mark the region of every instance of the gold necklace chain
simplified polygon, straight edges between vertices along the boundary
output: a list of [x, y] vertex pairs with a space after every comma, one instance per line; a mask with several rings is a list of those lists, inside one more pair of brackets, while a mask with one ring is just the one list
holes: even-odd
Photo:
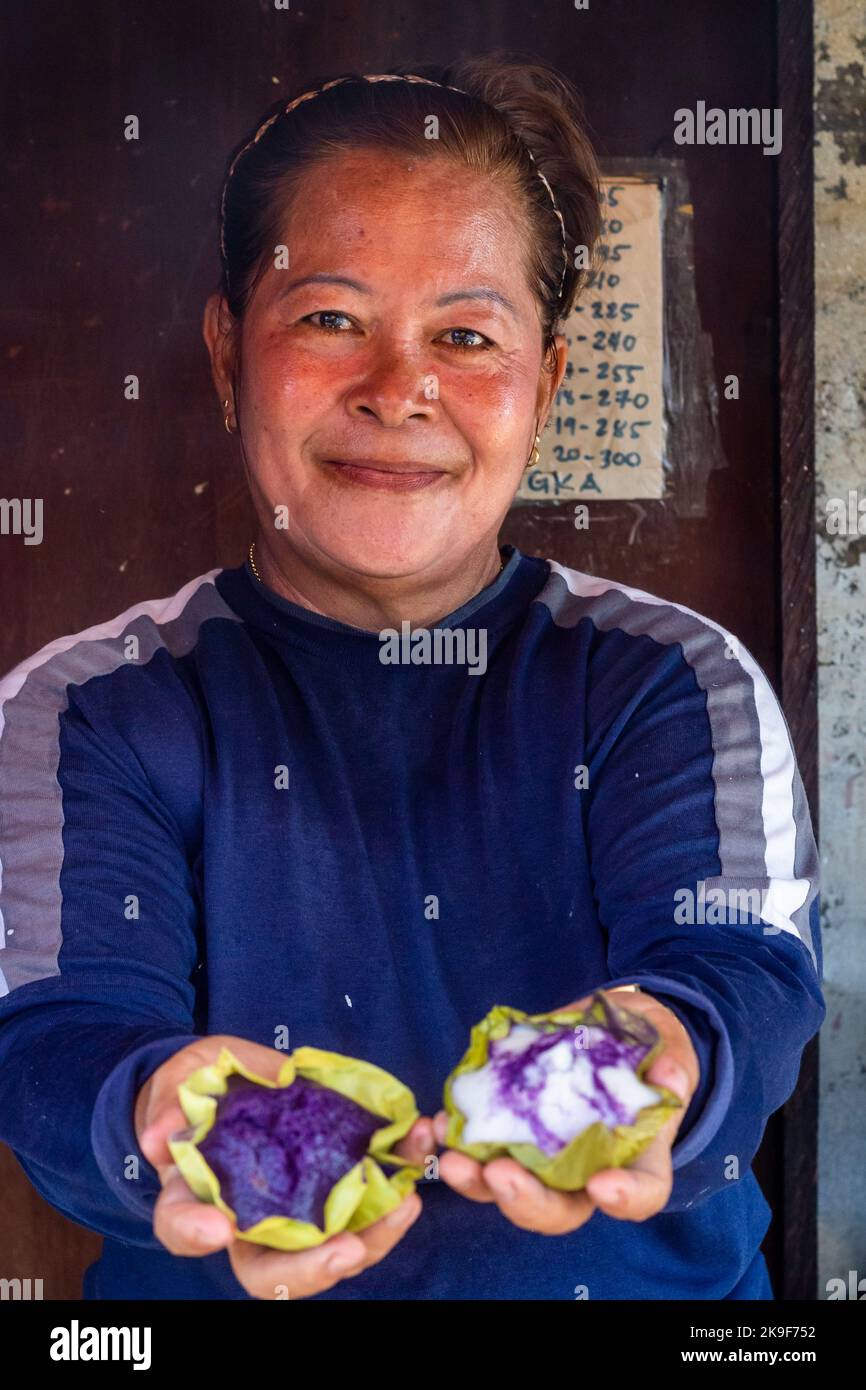
[[[255, 576], [260, 583], [263, 582], [255, 563], [253, 556], [256, 542], [254, 542], [250, 545], [248, 556], [250, 565]], [[502, 573], [504, 566], [504, 561], [500, 556], [500, 567], [497, 576]]]

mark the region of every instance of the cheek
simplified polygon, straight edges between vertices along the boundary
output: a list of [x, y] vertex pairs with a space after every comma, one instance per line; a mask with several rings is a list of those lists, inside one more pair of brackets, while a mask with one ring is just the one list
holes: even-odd
[[285, 343], [258, 343], [254, 352], [246, 353], [244, 359], [245, 395], [261, 426], [297, 433], [302, 421], [316, 418], [338, 398], [340, 393], [340, 377], [337, 364], [320, 356], [287, 350]]
[[456, 426], [474, 445], [479, 455], [494, 452], [504, 444], [522, 443], [532, 426], [537, 392], [537, 377], [527, 367], [518, 370], [498, 371], [484, 376], [480, 374], [449, 379], [443, 376], [440, 386], [441, 400], [446, 411]]
[[[284, 348], [259, 359], [255, 372], [258, 389], [263, 398], [291, 400], [292, 406], [314, 406], [317, 402], [324, 408], [342, 400], [348, 390], [364, 380], [365, 362], [349, 355], [306, 352], [296, 348], [290, 351]], [[418, 375], [419, 385], [423, 380], [423, 374], [419, 369]]]

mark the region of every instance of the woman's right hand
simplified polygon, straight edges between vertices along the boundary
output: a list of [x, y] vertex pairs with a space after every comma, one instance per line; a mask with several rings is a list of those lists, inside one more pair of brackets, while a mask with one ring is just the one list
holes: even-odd
[[[272, 1048], [227, 1034], [201, 1038], [178, 1051], [156, 1070], [137, 1094], [134, 1119], [136, 1137], [143, 1153], [156, 1169], [163, 1187], [155, 1205], [153, 1227], [155, 1235], [172, 1254], [198, 1257], [226, 1248], [236, 1278], [251, 1296], [262, 1299], [303, 1298], [319, 1293], [379, 1262], [389, 1253], [421, 1213], [422, 1202], [417, 1192], [409, 1193], [399, 1207], [361, 1233], [342, 1232], [313, 1248], [298, 1252], [283, 1252], [236, 1238], [233, 1222], [217, 1207], [197, 1200], [173, 1163], [167, 1142], [170, 1135], [189, 1126], [177, 1097], [177, 1086], [199, 1067], [214, 1063], [225, 1046], [253, 1073], [275, 1081], [286, 1056]], [[431, 1118], [421, 1117], [396, 1149], [399, 1154], [422, 1167], [426, 1156], [437, 1153]]]

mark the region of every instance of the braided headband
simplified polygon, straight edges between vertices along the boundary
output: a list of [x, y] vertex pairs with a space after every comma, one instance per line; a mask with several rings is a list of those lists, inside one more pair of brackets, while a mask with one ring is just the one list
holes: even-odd
[[[226, 251], [224, 233], [226, 195], [229, 182], [240, 159], [250, 147], [259, 141], [269, 128], [279, 117], [287, 114], [299, 105], [338, 85], [358, 79], [349, 77], [335, 79], [290, 101], [282, 111], [278, 111], [263, 123], [252, 138], [238, 152], [233, 159], [226, 176], [222, 191], [220, 223], [220, 246], [223, 262], [227, 270]], [[560, 225], [564, 264], [557, 297], [561, 297], [569, 264], [564, 219], [558, 206], [550, 183], [538, 166], [534, 156], [525, 141], [520, 141], [535, 166], [535, 170], [545, 187]], [[438, 86], [467, 95], [471, 95], [462, 89], [414, 75], [381, 74], [363, 76], [363, 80], [368, 82], [391, 81], [405, 81]]]

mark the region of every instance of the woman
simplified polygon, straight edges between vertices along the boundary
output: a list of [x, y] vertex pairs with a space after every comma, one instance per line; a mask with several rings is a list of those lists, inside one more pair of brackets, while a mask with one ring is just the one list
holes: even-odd
[[[88, 1298], [771, 1298], [761, 1244], [771, 1215], [749, 1166], [769, 1116], [794, 1090], [802, 1048], [823, 1020], [816, 847], [786, 725], [766, 677], [726, 631], [682, 606], [497, 545], [497, 535], [549, 414], [567, 359], [559, 325], [573, 304], [600, 225], [596, 167], [571, 88], [551, 71], [483, 60], [440, 75], [369, 75], [327, 83], [272, 113], [231, 161], [220, 207], [223, 283], [207, 304], [203, 329], [226, 428], [237, 434], [259, 525], [245, 564], [196, 577], [170, 599], [142, 603], [111, 621], [49, 645], [5, 677], [1, 750], [5, 996], [0, 1002], [1, 1134], [48, 1201], [107, 1239], [85, 1282]], [[183, 1124], [176, 1084], [228, 1042], [252, 1070], [275, 1077], [287, 1047], [308, 1044], [363, 1057], [393, 1072], [415, 1091], [421, 1114], [402, 1151], [421, 1160], [442, 1145], [441, 1087], [476, 1022], [497, 1002], [539, 1013], [587, 999], [601, 985], [653, 1020], [666, 1043], [648, 1078], [677, 1091], [683, 1108], [632, 1168], [597, 1173], [578, 1195], [551, 1192], [510, 1159], [481, 1166], [453, 1152], [388, 1221], [289, 1255], [234, 1240], [227, 1217], [195, 1200], [171, 1164], [166, 1138]], [[402, 636], [420, 629], [451, 639], [451, 659], [432, 660]], [[760, 907], [736, 905], [741, 889], [760, 891]]]

